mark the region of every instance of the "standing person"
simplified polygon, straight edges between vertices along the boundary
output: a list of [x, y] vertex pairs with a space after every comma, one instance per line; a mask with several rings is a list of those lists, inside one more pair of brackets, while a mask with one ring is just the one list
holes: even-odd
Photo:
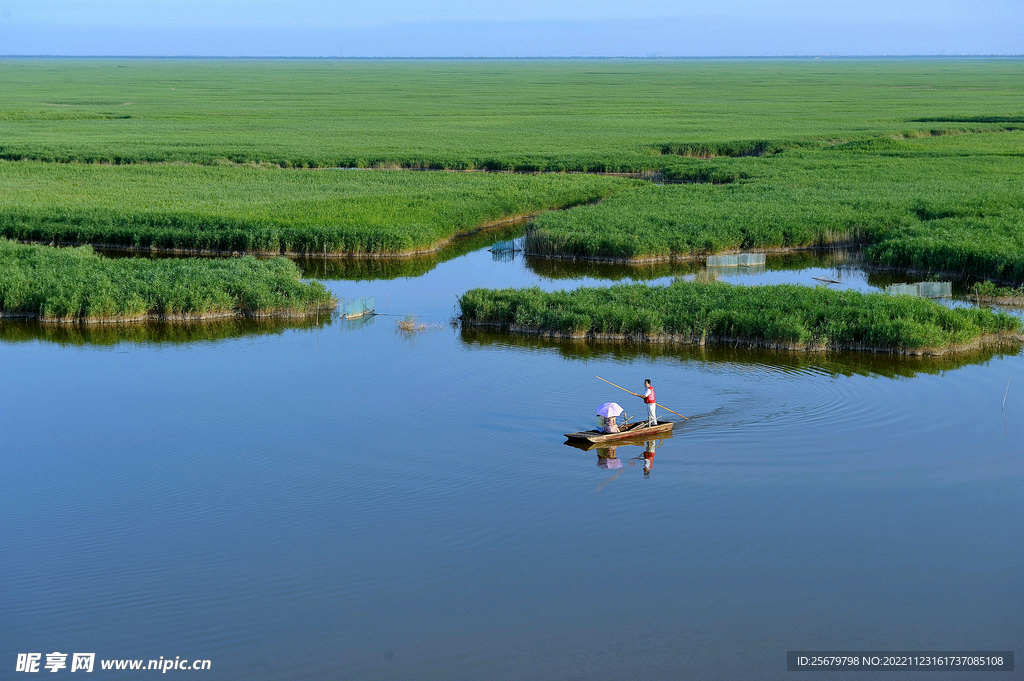
[[648, 408], [648, 425], [657, 425], [656, 410], [656, 399], [652, 384], [650, 379], [645, 379], [644, 383], [645, 389], [645, 393], [641, 396]]

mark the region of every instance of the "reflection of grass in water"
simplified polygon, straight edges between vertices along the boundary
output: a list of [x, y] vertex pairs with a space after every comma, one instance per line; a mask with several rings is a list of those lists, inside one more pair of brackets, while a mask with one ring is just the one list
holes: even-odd
[[329, 314], [320, 316], [319, 325], [314, 318], [294, 319], [249, 319], [233, 318], [202, 322], [176, 323], [143, 323], [110, 325], [42, 324], [29, 320], [5, 320], [0, 323], [0, 343], [19, 343], [39, 341], [67, 346], [112, 346], [124, 343], [138, 344], [175, 345], [202, 342], [216, 342], [251, 336], [278, 335], [290, 330], [311, 330], [331, 325], [332, 321]]
[[971, 365], [984, 364], [994, 359], [1020, 354], [1019, 344], [1010, 344], [1003, 348], [988, 347], [965, 353], [940, 356], [896, 356], [871, 353], [833, 352], [825, 354], [811, 354], [755, 348], [736, 348], [717, 346], [686, 346], [644, 345], [628, 341], [556, 339], [502, 334], [487, 330], [463, 327], [460, 333], [461, 341], [470, 348], [513, 350], [528, 352], [555, 353], [567, 359], [585, 361], [604, 361], [648, 363], [659, 360], [695, 361], [772, 367], [788, 371], [818, 371], [833, 375], [874, 375], [888, 377], [913, 377], [920, 374], [937, 374]]
[[303, 272], [303, 277], [324, 280], [341, 280], [362, 281], [391, 280], [401, 278], [413, 278], [423, 275], [435, 268], [442, 260], [436, 255], [427, 255], [404, 258], [299, 258], [295, 260]]
[[[528, 269], [538, 275], [550, 279], [567, 279], [590, 278], [615, 281], [626, 279], [641, 281], [698, 274], [706, 270], [704, 257], [675, 262], [621, 263], [526, 256], [525, 261]], [[833, 268], [856, 262], [860, 255], [857, 249], [831, 249], [772, 254], [767, 257], [765, 269], [769, 271], [796, 270], [815, 268]], [[741, 268], [730, 268], [739, 272]]]
[[673, 276], [684, 276], [703, 270], [703, 263], [699, 261], [646, 263], [631, 264], [549, 258], [527, 255], [525, 259], [526, 267], [535, 274], [550, 279], [570, 279], [589, 278], [614, 281], [629, 279], [641, 281], [657, 279]]
[[456, 239], [435, 253], [423, 256], [371, 258], [298, 258], [294, 260], [302, 271], [304, 277], [328, 280], [345, 280], [368, 281], [418, 277], [430, 271], [440, 264], [472, 252], [486, 248], [498, 241], [516, 239], [522, 235], [524, 226], [520, 223], [483, 231]]

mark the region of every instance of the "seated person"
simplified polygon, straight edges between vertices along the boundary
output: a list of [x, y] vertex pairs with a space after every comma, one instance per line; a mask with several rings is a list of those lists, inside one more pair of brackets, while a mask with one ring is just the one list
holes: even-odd
[[616, 433], [620, 432], [620, 431], [616, 423], [616, 417], [605, 417], [604, 422], [604, 433]]

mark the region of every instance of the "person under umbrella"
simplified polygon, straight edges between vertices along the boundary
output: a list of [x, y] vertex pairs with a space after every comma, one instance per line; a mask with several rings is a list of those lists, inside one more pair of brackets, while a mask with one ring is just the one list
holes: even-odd
[[623, 412], [623, 408], [615, 402], [609, 402], [601, 405], [597, 410], [597, 416], [599, 417], [602, 432], [609, 433], [615, 433], [620, 432], [615, 420]]

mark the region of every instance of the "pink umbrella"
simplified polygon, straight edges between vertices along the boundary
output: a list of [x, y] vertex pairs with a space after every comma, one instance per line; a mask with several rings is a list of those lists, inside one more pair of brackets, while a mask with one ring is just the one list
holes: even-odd
[[597, 412], [597, 416], [610, 417], [616, 417], [622, 414], [623, 408], [618, 404], [614, 402], [607, 402], [598, 407]]

